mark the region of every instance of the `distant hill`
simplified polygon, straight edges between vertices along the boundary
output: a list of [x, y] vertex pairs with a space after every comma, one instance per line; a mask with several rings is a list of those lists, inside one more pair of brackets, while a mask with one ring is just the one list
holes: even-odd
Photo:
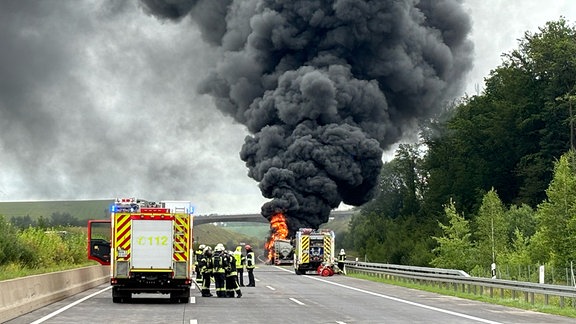
[[213, 247], [218, 243], [221, 243], [225, 245], [227, 249], [234, 250], [235, 247], [241, 243], [254, 245], [255, 249], [259, 249], [264, 246], [265, 238], [252, 236], [239, 233], [227, 227], [217, 226], [210, 224], [201, 224], [203, 225], [194, 226], [193, 231], [194, 240], [198, 244], [204, 244]]
[[69, 214], [73, 217], [80, 220], [97, 219], [104, 219], [108, 217], [107, 212], [113, 200], [79, 200], [75, 201], [34, 201], [12, 202], [0, 202], [0, 214], [9, 220], [13, 217], [21, 217], [30, 216], [30, 218], [35, 220], [42, 216], [48, 219], [54, 213]]
[[349, 223], [352, 219], [352, 215], [345, 215], [347, 216], [343, 216], [331, 217], [328, 222], [321, 225], [320, 228], [323, 228], [330, 229], [336, 232], [347, 232]]

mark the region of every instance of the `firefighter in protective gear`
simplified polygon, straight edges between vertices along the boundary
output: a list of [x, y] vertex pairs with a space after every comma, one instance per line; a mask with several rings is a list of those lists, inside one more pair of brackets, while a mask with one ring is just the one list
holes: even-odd
[[202, 277], [199, 266], [199, 262], [203, 257], [204, 259], [204, 255], [203, 253], [206, 246], [204, 244], [200, 244], [198, 248], [195, 252], [195, 258], [194, 262], [196, 277], [196, 281], [198, 284], [202, 284]]
[[242, 248], [241, 246], [237, 246], [235, 251], [233, 252], [234, 260], [235, 258], [236, 267], [238, 275], [238, 279], [239, 285], [240, 287], [244, 287], [243, 275], [246, 258], [245, 257], [242, 253]]
[[210, 246], [205, 246], [203, 253], [203, 257], [199, 261], [198, 267], [202, 277], [202, 281], [201, 292], [202, 297], [211, 297], [212, 295], [210, 292], [210, 287], [212, 268], [212, 250]]
[[246, 253], [246, 268], [248, 275], [248, 279], [249, 281], [247, 286], [250, 287], [255, 287], [255, 281], [253, 272], [255, 267], [255, 255], [250, 245], [245, 245]]
[[225, 254], [225, 250], [223, 244], [219, 243], [214, 249], [214, 253], [212, 257], [212, 274], [214, 278], [216, 293], [217, 297], [226, 297], [226, 290], [225, 283], [226, 273], [226, 269], [228, 266], [227, 262], [227, 258]]
[[238, 282], [235, 259], [232, 251], [228, 251], [226, 254], [228, 266], [226, 270], [226, 293], [227, 297], [234, 297], [235, 293], [239, 299], [242, 295]]
[[344, 249], [341, 249], [339, 254], [338, 257], [338, 267], [340, 271], [341, 272], [345, 274], [345, 268], [344, 270], [346, 258], [346, 254]]

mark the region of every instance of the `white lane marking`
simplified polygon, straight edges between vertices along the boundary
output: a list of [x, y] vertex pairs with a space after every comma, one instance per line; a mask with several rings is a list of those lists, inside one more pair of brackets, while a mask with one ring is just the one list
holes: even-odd
[[196, 297], [190, 297], [189, 303], [191, 304], [195, 304], [196, 302]]
[[[448, 314], [481, 322], [485, 323], [494, 324], [502, 324], [502, 323], [469, 315], [461, 313], [451, 311], [439, 308], [418, 303], [406, 300], [373, 292], [349, 286], [310, 276], [303, 276], [303, 277], [319, 281], [341, 287], [361, 292], [375, 296], [384, 298], [402, 303], [435, 311]], [[292, 272], [292, 271], [276, 266], [276, 268], [280, 269], [287, 272]]]
[[197, 320], [193, 319], [191, 319], [190, 322], [190, 324], [197, 324], [198, 323]]
[[267, 288], [273, 291], [277, 290], [276, 289], [270, 286], [266, 286]]
[[255, 279], [256, 282], [260, 282], [260, 280], [256, 278]]
[[338, 324], [348, 324], [346, 322], [338, 321], [335, 322]]
[[55, 311], [31, 323], [32, 324], [37, 324], [42, 323], [47, 320], [59, 314], [72, 307], [77, 305], [82, 302], [95, 296], [103, 292], [112, 288], [112, 285], [94, 293], [74, 302]]
[[305, 305], [304, 303], [294, 298], [289, 298], [290, 300], [300, 305]]

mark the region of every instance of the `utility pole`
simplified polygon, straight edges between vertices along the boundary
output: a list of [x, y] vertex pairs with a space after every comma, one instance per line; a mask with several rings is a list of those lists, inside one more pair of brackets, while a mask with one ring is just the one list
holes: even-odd
[[494, 219], [492, 214], [491, 221], [491, 231], [492, 251], [492, 260], [491, 269], [492, 279], [496, 279], [496, 270], [495, 255], [495, 251], [494, 232]]
[[573, 96], [568, 96], [569, 105], [570, 131], [570, 147], [574, 152], [574, 132], [573, 121], [572, 104], [572, 100]]

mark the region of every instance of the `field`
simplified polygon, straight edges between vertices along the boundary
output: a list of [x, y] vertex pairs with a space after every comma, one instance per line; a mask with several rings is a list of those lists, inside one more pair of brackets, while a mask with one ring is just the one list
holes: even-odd
[[257, 249], [264, 245], [265, 237], [253, 236], [249, 233], [244, 233], [236, 231], [235, 228], [231, 228], [222, 226], [216, 226], [212, 224], [202, 224], [204, 225], [194, 226], [193, 233], [194, 239], [196, 243], [201, 244], [209, 245], [213, 247], [218, 243], [223, 243], [227, 249], [234, 250], [235, 247], [241, 243], [251, 244]]
[[80, 220], [97, 219], [106, 219], [108, 209], [113, 200], [79, 200], [77, 201], [33, 201], [11, 202], [0, 202], [0, 214], [9, 220], [13, 217], [21, 217], [30, 216], [31, 219], [35, 220], [42, 216], [47, 219], [54, 213], [69, 214], [73, 217]]

